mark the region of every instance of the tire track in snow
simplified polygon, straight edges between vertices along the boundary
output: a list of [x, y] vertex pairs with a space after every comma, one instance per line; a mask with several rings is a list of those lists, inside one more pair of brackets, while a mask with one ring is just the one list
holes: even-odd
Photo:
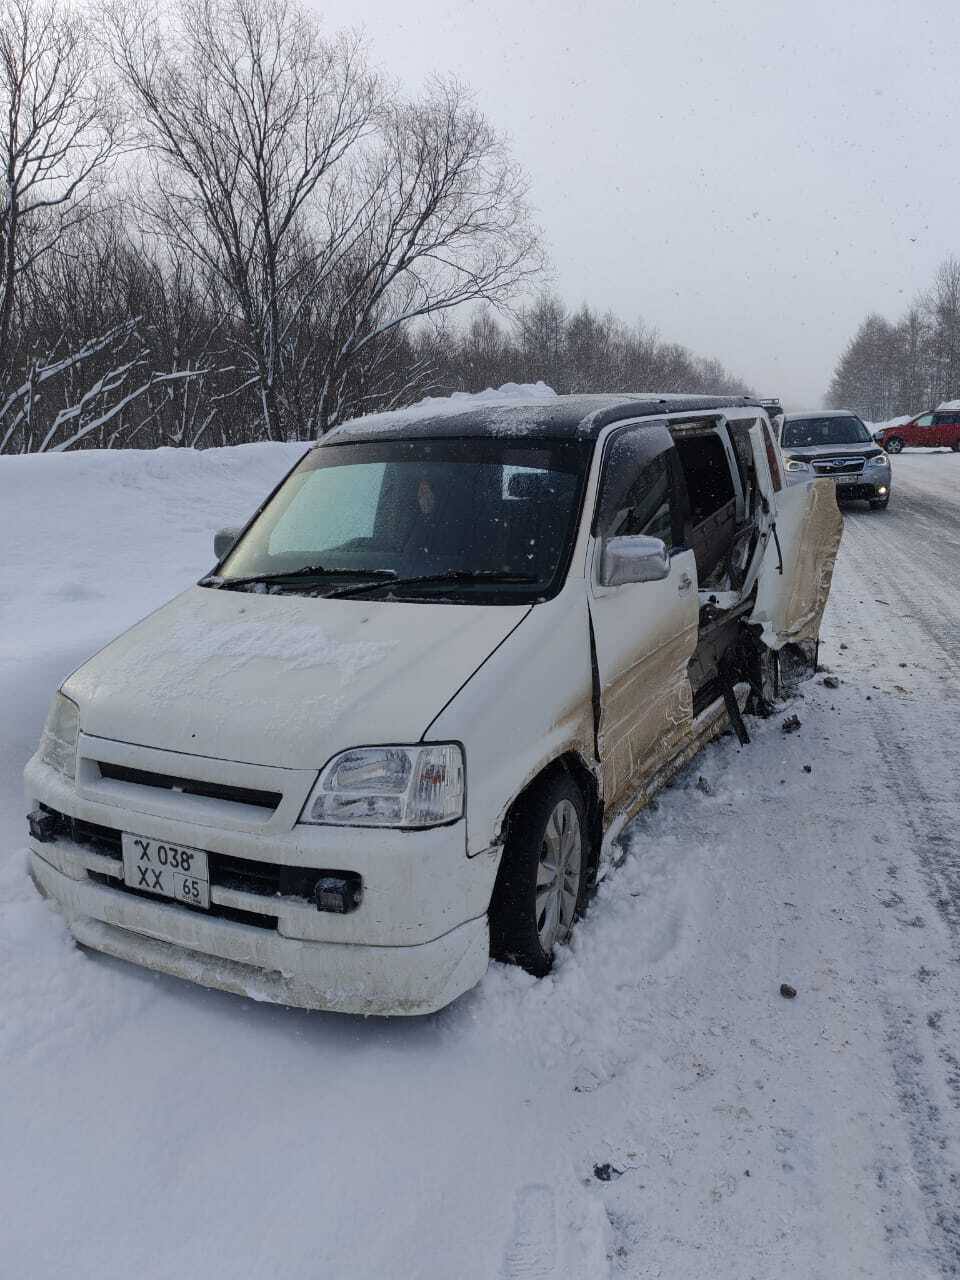
[[557, 1248], [557, 1219], [554, 1195], [550, 1187], [544, 1184], [529, 1184], [519, 1190], [515, 1198], [513, 1235], [504, 1257], [503, 1280], [551, 1280], [556, 1274]]
[[[874, 677], [884, 686], [907, 639], [918, 658], [913, 671], [926, 677], [921, 700], [874, 695], [864, 709], [876, 745], [891, 813], [906, 838], [900, 852], [914, 859], [921, 884], [951, 953], [949, 965], [960, 963], [960, 844], [955, 766], [948, 744], [937, 740], [954, 721], [947, 703], [957, 698], [954, 674], [960, 665], [960, 602], [957, 595], [960, 507], [953, 494], [939, 493], [934, 499], [915, 482], [923, 477], [916, 473], [884, 518], [857, 514], [849, 518], [841, 597], [875, 597], [845, 611], [844, 624], [867, 644], [850, 646], [884, 661]], [[950, 998], [953, 974], [946, 977], [943, 1007], [931, 1010], [938, 973], [923, 963], [915, 975], [889, 985], [879, 999], [888, 1055], [907, 1135], [913, 1176], [919, 1191], [929, 1236], [927, 1258], [944, 1278], [960, 1276], [960, 1158], [955, 1137], [960, 1129], [960, 1061], [953, 1048], [960, 1040], [957, 1010]], [[926, 927], [926, 919], [898, 891], [881, 904], [895, 911], [901, 929]], [[900, 1170], [877, 1167], [878, 1184], [904, 1177]], [[897, 1247], [897, 1225], [892, 1220], [887, 1227], [892, 1249]], [[887, 609], [896, 607], [899, 625], [891, 629]], [[948, 674], [936, 684], [937, 665]]]

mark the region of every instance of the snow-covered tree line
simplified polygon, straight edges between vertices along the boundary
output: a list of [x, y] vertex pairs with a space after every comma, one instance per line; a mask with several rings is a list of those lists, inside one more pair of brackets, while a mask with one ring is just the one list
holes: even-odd
[[585, 305], [571, 312], [557, 296], [543, 292], [534, 303], [521, 308], [510, 325], [499, 323], [491, 311], [482, 311], [467, 325], [452, 332], [422, 333], [414, 345], [420, 361], [437, 372], [443, 385], [451, 389], [478, 390], [508, 382], [530, 382], [542, 379], [560, 393], [596, 390], [649, 390], [739, 394], [749, 390], [742, 381], [729, 375], [717, 360], [697, 358], [681, 345], [664, 340], [641, 324], [629, 325], [610, 313], [599, 314]]
[[844, 351], [833, 376], [828, 395], [830, 405], [855, 410], [873, 422], [907, 414], [913, 414], [960, 396], [960, 259], [951, 257], [942, 263], [930, 288], [917, 297], [901, 320], [892, 322], [877, 314], [868, 315]]
[[373, 69], [365, 43], [354, 34], [327, 35], [298, 0], [180, 0], [171, 8], [146, 0], [113, 0], [81, 10], [70, 0], [0, 0], [0, 402], [0, 453], [118, 445], [199, 444], [314, 437], [353, 414], [410, 402], [429, 391], [544, 377], [561, 389], [609, 386], [727, 385], [722, 369], [586, 309], [572, 316], [546, 297], [504, 327], [484, 312], [464, 328], [472, 303], [500, 309], [529, 294], [544, 270], [544, 251], [528, 203], [526, 181], [504, 141], [457, 82], [438, 78], [414, 99]]

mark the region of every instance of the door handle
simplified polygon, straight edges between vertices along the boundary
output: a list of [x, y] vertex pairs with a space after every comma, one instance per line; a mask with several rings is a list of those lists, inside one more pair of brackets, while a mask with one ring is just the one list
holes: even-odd
[[679, 579], [678, 591], [682, 593], [685, 592], [691, 588], [693, 584], [693, 580], [688, 573], [684, 572]]

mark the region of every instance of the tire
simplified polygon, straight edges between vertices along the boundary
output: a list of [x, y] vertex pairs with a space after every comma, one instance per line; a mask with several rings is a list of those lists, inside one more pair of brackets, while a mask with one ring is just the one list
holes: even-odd
[[869, 503], [871, 510], [886, 510], [889, 504], [889, 498], [881, 500], [870, 500]]
[[[557, 772], [536, 785], [520, 803], [509, 824], [509, 831], [490, 906], [491, 956], [517, 964], [538, 978], [547, 974], [552, 966], [555, 947], [566, 941], [583, 906], [591, 850], [586, 805], [580, 789], [568, 775]], [[551, 877], [547, 867], [559, 868]]]
[[897, 454], [903, 450], [904, 444], [902, 438], [894, 436], [887, 440], [883, 447], [888, 453]]
[[950, 447], [952, 451], [956, 452], [960, 452], [960, 439], [952, 443]]

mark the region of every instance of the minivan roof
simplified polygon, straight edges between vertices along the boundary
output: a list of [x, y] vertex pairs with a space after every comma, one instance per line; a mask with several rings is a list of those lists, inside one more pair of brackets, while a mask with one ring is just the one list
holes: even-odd
[[619, 420], [641, 416], [661, 417], [666, 413], [700, 412], [733, 407], [761, 407], [756, 398], [724, 396], [657, 395], [633, 393], [565, 395], [541, 402], [518, 401], [514, 404], [500, 402], [433, 414], [412, 413], [403, 410], [354, 419], [337, 427], [319, 442], [319, 447], [351, 443], [410, 438], [508, 437], [594, 440], [603, 428]]

